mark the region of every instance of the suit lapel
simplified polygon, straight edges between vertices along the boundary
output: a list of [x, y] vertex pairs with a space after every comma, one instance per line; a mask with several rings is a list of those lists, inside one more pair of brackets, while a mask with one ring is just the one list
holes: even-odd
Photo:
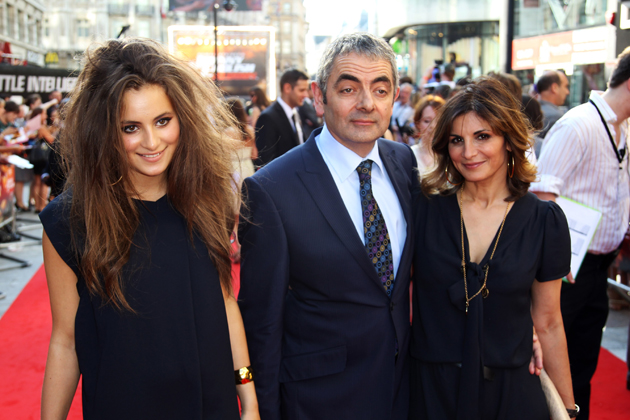
[[318, 208], [341, 241], [366, 273], [385, 294], [385, 291], [373, 265], [369, 259], [364, 245], [360, 238], [343, 202], [333, 178], [316, 145], [314, 138], [322, 129], [312, 132], [310, 139], [301, 147], [305, 170], [297, 172]]
[[400, 276], [408, 276], [409, 272], [404, 268], [410, 266], [410, 259], [412, 255], [411, 206], [411, 197], [410, 188], [403, 169], [400, 164], [399, 159], [396, 159], [396, 151], [387, 147], [389, 140], [379, 141], [379, 152], [383, 161], [385, 168], [395, 190], [406, 221], [406, 237], [396, 276], [396, 282], [394, 286], [394, 294], [401, 288], [395, 286], [403, 278]]
[[278, 120], [281, 123], [283, 132], [287, 133], [290, 137], [289, 138], [295, 145], [299, 145], [299, 140], [296, 133], [293, 129], [289, 120], [285, 112], [280, 103], [276, 101], [274, 104], [274, 108], [277, 115]]

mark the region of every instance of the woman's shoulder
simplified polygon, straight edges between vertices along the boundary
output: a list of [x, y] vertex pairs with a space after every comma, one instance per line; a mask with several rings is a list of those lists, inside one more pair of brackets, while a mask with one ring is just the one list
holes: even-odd
[[535, 194], [529, 192], [520, 199], [522, 207], [533, 217], [532, 222], [544, 229], [552, 228], [556, 229], [568, 230], [568, 226], [566, 217], [561, 207], [556, 202], [539, 199]]
[[61, 225], [67, 226], [69, 222], [72, 198], [72, 190], [68, 189], [45, 206], [45, 208], [40, 212], [39, 217], [46, 231], [54, 226]]

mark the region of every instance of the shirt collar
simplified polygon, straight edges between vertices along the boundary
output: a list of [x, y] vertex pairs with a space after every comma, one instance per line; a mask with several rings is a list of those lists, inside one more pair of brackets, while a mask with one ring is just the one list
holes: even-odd
[[378, 141], [375, 142], [373, 148], [365, 158], [360, 156], [337, 141], [332, 135], [325, 124], [319, 136], [318, 140], [321, 152], [324, 156], [326, 161], [330, 164], [331, 171], [336, 175], [339, 180], [344, 181], [353, 173], [362, 161], [369, 159], [373, 161], [375, 165], [372, 166], [372, 170], [380, 171], [384, 171], [382, 161], [379, 152]]
[[278, 96], [277, 101], [281, 106], [285, 112], [287, 116], [291, 121], [293, 117], [293, 108], [292, 108], [281, 99], [281, 97], [279, 97]]
[[616, 123], [617, 119], [616, 113], [612, 109], [608, 104], [602, 97], [603, 91], [592, 90], [590, 94], [589, 99], [593, 101], [601, 113], [605, 120], [609, 123]]

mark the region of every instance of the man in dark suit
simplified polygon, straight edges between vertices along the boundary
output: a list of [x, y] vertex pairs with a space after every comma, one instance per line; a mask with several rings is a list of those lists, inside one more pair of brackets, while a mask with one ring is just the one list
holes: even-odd
[[263, 165], [282, 155], [294, 147], [302, 143], [307, 139], [303, 134], [297, 109], [308, 95], [308, 77], [303, 72], [293, 69], [285, 72], [280, 79], [281, 94], [275, 102], [261, 113], [256, 123], [255, 131], [256, 143], [258, 150], [258, 164]]
[[324, 54], [316, 82], [312, 84], [317, 110], [324, 113], [326, 124], [313, 132], [308, 141], [287, 153], [245, 180], [245, 222], [241, 224], [242, 262], [239, 301], [248, 340], [262, 420], [323, 419], [406, 420], [408, 408], [409, 281], [412, 252], [411, 222], [411, 191], [418, 182], [414, 155], [408, 146], [380, 138], [387, 128], [398, 91], [395, 55], [387, 43], [369, 34], [343, 35], [331, 43]]
[[313, 92], [309, 84], [308, 97], [304, 101], [302, 105], [298, 107], [298, 112], [302, 125], [302, 129], [304, 134], [304, 138], [308, 139], [314, 130], [322, 125], [314, 105], [313, 98], [314, 100]]

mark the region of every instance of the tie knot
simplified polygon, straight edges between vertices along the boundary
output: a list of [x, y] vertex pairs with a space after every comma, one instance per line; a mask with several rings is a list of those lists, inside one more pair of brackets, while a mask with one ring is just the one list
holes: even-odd
[[360, 163], [356, 169], [361, 179], [362, 178], [366, 177], [371, 177], [371, 172], [373, 160], [367, 159]]

